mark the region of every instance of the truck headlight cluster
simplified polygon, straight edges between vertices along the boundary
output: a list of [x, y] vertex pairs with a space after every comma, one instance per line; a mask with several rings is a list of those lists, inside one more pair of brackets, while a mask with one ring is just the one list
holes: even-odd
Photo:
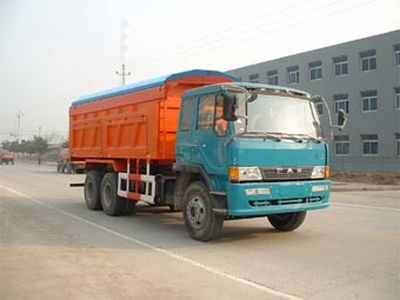
[[312, 179], [320, 179], [329, 178], [330, 172], [329, 166], [314, 166], [311, 176]]
[[243, 167], [232, 166], [229, 170], [229, 177], [230, 181], [234, 182], [251, 181], [262, 181], [262, 175], [260, 170], [259, 167]]

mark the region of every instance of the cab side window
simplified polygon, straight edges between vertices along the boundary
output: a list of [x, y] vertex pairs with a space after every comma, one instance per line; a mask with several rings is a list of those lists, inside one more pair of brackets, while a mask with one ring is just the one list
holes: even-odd
[[216, 96], [215, 113], [215, 123], [214, 128], [215, 132], [218, 136], [222, 136], [226, 135], [228, 125], [227, 121], [223, 119], [223, 98], [221, 95], [217, 95], [219, 96]]
[[215, 99], [215, 95], [212, 95], [208, 96], [203, 96], [199, 101], [198, 120], [197, 127], [199, 130], [204, 129], [212, 129], [214, 125], [214, 115]]
[[191, 127], [192, 121], [193, 107], [193, 103], [194, 103], [193, 99], [190, 99], [186, 101], [183, 101], [182, 106], [182, 117], [180, 125], [180, 130], [183, 131], [189, 131]]

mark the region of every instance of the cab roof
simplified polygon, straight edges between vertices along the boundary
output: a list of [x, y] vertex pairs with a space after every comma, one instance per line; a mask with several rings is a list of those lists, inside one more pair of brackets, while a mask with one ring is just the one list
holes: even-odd
[[222, 91], [239, 89], [256, 90], [261, 89], [282, 92], [289, 94], [296, 95], [309, 98], [311, 94], [301, 90], [285, 87], [273, 85], [245, 82], [229, 82], [225, 83], [220, 83], [208, 86], [192, 89], [185, 92], [183, 96], [184, 98], [196, 96], [204, 94], [208, 94], [222, 92]]

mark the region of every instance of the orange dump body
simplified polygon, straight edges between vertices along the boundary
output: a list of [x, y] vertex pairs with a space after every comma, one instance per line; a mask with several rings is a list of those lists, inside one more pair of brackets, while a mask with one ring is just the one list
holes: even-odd
[[182, 76], [168, 77], [159, 85], [137, 90], [131, 92], [111, 93], [109, 97], [106, 92], [95, 100], [76, 101], [70, 108], [70, 152], [72, 160], [94, 160], [105, 159], [109, 160], [128, 159], [134, 159], [156, 161], [160, 163], [170, 163], [175, 160], [175, 142], [181, 97], [184, 92], [189, 89], [217, 83], [234, 81], [231, 77], [218, 72], [200, 75], [195, 72], [184, 72]]

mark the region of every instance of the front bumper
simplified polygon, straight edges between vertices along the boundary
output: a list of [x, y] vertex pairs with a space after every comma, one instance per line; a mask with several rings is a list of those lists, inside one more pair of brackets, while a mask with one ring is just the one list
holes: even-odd
[[[294, 212], [325, 208], [329, 206], [329, 196], [331, 188], [331, 182], [328, 180], [312, 180], [314, 181], [272, 182], [242, 183], [229, 183], [227, 187], [227, 215], [239, 217], [263, 216], [273, 214]], [[259, 192], [259, 194], [248, 193], [255, 190]]]

